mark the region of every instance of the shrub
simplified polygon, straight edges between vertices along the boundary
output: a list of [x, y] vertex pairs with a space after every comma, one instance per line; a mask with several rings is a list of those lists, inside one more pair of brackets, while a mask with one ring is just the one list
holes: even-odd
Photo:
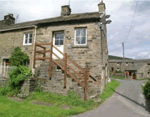
[[144, 89], [144, 93], [147, 99], [148, 97], [150, 100], [150, 81], [148, 81], [145, 85], [143, 89]]
[[1, 95], [5, 95], [12, 90], [8, 87], [3, 87], [1, 88], [0, 89], [0, 93]]
[[123, 73], [121, 71], [117, 71], [116, 69], [115, 73]]
[[23, 83], [25, 79], [27, 79], [32, 75], [31, 72], [31, 71], [28, 67], [24, 66], [18, 66], [20, 67], [15, 67], [17, 68], [13, 69], [10, 71], [9, 71], [8, 75], [9, 73], [9, 87], [13, 89], [20, 89], [22, 84]]
[[23, 52], [22, 52], [20, 47], [18, 47], [14, 48], [14, 52], [13, 50], [11, 57], [9, 58], [10, 66], [18, 66], [23, 65], [24, 62], [29, 61], [29, 58], [27, 54]]

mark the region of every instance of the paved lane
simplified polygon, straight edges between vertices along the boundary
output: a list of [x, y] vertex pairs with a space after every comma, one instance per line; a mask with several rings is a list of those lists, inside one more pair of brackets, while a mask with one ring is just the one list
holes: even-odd
[[141, 85], [146, 81], [142, 81], [124, 80], [118, 80], [120, 83], [120, 85], [116, 90], [114, 94], [96, 109], [89, 111], [79, 115], [71, 116], [74, 117], [150, 117], [150, 115], [148, 111], [147, 103], [142, 92]]

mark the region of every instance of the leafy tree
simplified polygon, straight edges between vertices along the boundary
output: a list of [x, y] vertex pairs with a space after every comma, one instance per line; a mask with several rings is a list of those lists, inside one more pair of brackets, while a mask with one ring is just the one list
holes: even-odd
[[23, 52], [22, 52], [20, 47], [18, 47], [14, 48], [14, 52], [13, 50], [11, 57], [9, 58], [10, 66], [17, 66], [17, 67], [21, 65], [23, 65], [24, 62], [29, 61], [29, 58], [27, 54]]
[[31, 75], [31, 71], [28, 67], [24, 66], [18, 66], [20, 67], [16, 67], [16, 68], [11, 70], [10, 72], [9, 70], [9, 85], [11, 88], [12, 89], [17, 89], [15, 88], [20, 89], [21, 88], [21, 84], [25, 81], [23, 80], [26, 80], [31, 77], [32, 73]]

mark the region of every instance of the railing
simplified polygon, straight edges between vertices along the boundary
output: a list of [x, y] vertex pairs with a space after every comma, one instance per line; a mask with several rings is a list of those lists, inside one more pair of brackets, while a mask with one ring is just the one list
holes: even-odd
[[[34, 69], [35, 67], [35, 60], [46, 60], [48, 59], [49, 61], [49, 78], [51, 78], [52, 72], [52, 64], [53, 62], [59, 66], [64, 72], [64, 88], [66, 88], [67, 82], [67, 78], [66, 78], [68, 74], [72, 79], [73, 79], [80, 85], [84, 88], [84, 100], [87, 100], [87, 86], [89, 82], [88, 79], [90, 75], [89, 74], [89, 69], [87, 63], [86, 66], [86, 70], [85, 70], [82, 68], [74, 61], [66, 54], [68, 53], [63, 53], [56, 47], [52, 45], [54, 44], [50, 43], [46, 43], [40, 44], [36, 43], [35, 45], [34, 58]], [[63, 55], [63, 59], [60, 58], [57, 54], [53, 52], [53, 48], [54, 48], [60, 53]], [[79, 70], [79, 73], [67, 63], [70, 62], [73, 66]], [[50, 50], [46, 50], [46, 47], [41, 46], [43, 45], [50, 45]], [[43, 57], [36, 57], [36, 53], [43, 54]], [[46, 56], [46, 52], [50, 52], [50, 58], [48, 58]], [[52, 55], [56, 56], [59, 59], [56, 59], [56, 60], [52, 58]], [[39, 47], [43, 49], [44, 50], [37, 50], [37, 47]], [[80, 73], [80, 72], [83, 74], [82, 76]], [[84, 82], [84, 83], [82, 82], [83, 80]]]

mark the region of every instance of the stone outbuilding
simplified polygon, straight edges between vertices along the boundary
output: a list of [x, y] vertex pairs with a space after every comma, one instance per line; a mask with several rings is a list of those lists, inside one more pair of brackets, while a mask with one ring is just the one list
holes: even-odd
[[[20, 23], [15, 24], [15, 19], [12, 14], [4, 15], [4, 20], [0, 21], [0, 63], [1, 67], [0, 72], [1, 75], [6, 76], [7, 72], [6, 68], [9, 66], [9, 58], [14, 47], [20, 47], [24, 52], [28, 54], [30, 61], [26, 63], [32, 70], [33, 74], [39, 71], [39, 74], [35, 77], [46, 80], [46, 85], [43, 85], [43, 89], [46, 91], [51, 91], [53, 92], [65, 94], [65, 92], [71, 89], [77, 92], [80, 97], [83, 97], [82, 89], [83, 87], [85, 92], [85, 88], [86, 82], [83, 80], [86, 75], [88, 76], [87, 82], [88, 88], [88, 98], [94, 97], [102, 93], [106, 83], [106, 79], [108, 76], [108, 60], [107, 33], [107, 28], [106, 24], [110, 24], [111, 20], [105, 20], [111, 16], [106, 14], [106, 7], [102, 0], [98, 5], [98, 11], [96, 12], [85, 13], [71, 14], [71, 9], [69, 5], [62, 6], [60, 16], [58, 17], [26, 22]], [[65, 81], [67, 84], [64, 90], [63, 86]], [[65, 64], [61, 61], [67, 60]], [[85, 74], [86, 70], [89, 73]], [[88, 65], [88, 70], [86, 69]]]
[[116, 75], [125, 77], [130, 79], [134, 79], [149, 78], [150, 76], [150, 71], [149, 73], [150, 67], [150, 61], [148, 60], [141, 60], [131, 59], [127, 59], [123, 60], [122, 58], [118, 59], [109, 59], [109, 68], [110, 74], [111, 76]]

